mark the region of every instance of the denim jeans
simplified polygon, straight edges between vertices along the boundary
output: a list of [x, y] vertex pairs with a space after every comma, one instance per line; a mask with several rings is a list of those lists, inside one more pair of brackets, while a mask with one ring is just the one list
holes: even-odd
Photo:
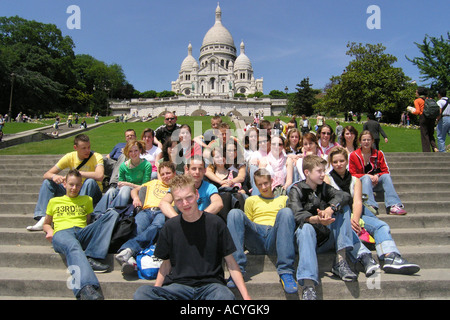
[[154, 211], [145, 209], [139, 212], [135, 217], [136, 228], [132, 236], [128, 241], [124, 243], [118, 251], [119, 252], [129, 247], [133, 252], [133, 254], [136, 254], [150, 245], [153, 244], [156, 237], [163, 226], [165, 222], [165, 217], [163, 213], [159, 210]]
[[232, 254], [240, 267], [242, 273], [244, 273], [247, 261], [247, 258], [244, 252], [244, 246], [248, 249], [251, 254], [261, 255], [268, 254], [277, 254], [277, 271], [279, 275], [286, 273], [294, 274], [295, 247], [294, 242], [295, 221], [291, 208], [283, 208], [278, 211], [274, 226], [262, 225], [250, 221], [243, 211], [239, 209], [232, 209], [229, 213], [227, 219], [227, 225], [237, 250]]
[[66, 257], [67, 265], [72, 276], [72, 288], [75, 297], [78, 297], [79, 292], [85, 285], [92, 285], [97, 288], [100, 286], [98, 280], [87, 259], [89, 257], [96, 259], [103, 259], [107, 256], [111, 237], [113, 230], [119, 216], [116, 211], [110, 210], [96, 221], [83, 228], [76, 227], [58, 231], [54, 234], [52, 242], [55, 252], [62, 254]]
[[382, 258], [386, 254], [393, 252], [400, 254], [396, 245], [391, 235], [390, 229], [389, 225], [375, 216], [371, 211], [364, 207], [363, 212], [361, 218], [364, 222], [364, 227], [375, 239], [377, 255]]
[[138, 288], [134, 295], [134, 300], [234, 300], [235, 296], [229, 288], [222, 284], [216, 283], [207, 284], [197, 287], [192, 287], [185, 285], [174, 283], [161, 287], [156, 287], [148, 285], [142, 286]]
[[124, 187], [118, 188], [110, 187], [106, 193], [102, 196], [100, 200], [97, 204], [94, 209], [94, 215], [96, 216], [105, 212], [107, 209], [122, 206], [126, 206], [130, 203], [131, 197], [131, 192], [132, 188], [127, 186], [122, 186]]
[[[440, 120], [437, 125], [436, 129], [437, 133], [437, 141], [439, 152], [445, 152], [446, 150], [446, 144], [445, 144], [447, 136], [450, 135], [450, 116], [445, 116], [440, 119]], [[450, 106], [447, 107], [450, 108]]]
[[331, 232], [328, 240], [321, 246], [317, 248], [317, 237], [315, 229], [310, 223], [305, 223], [302, 227], [296, 228], [295, 237], [298, 248], [299, 259], [296, 276], [299, 284], [303, 286], [305, 279], [313, 280], [317, 286], [319, 283], [319, 271], [317, 253], [327, 252], [332, 249], [336, 251], [345, 250], [350, 256], [354, 260], [358, 259], [362, 254], [370, 252], [361, 242], [356, 233], [352, 230], [351, 223], [351, 211], [349, 206], [344, 206], [341, 212], [332, 215], [336, 220], [328, 226]]
[[[38, 220], [46, 215], [46, 211], [49, 200], [54, 197], [66, 195], [66, 190], [62, 184], [57, 184], [51, 180], [45, 179], [42, 184], [39, 193], [39, 195], [34, 214], [34, 219]], [[86, 195], [90, 196], [93, 200], [93, 205], [95, 206], [97, 202], [102, 198], [102, 193], [97, 183], [94, 179], [86, 179], [83, 184], [81, 189], [78, 195]]]
[[378, 184], [374, 187], [372, 186], [372, 182], [369, 176], [365, 175], [360, 178], [362, 185], [362, 193], [368, 195], [367, 203], [373, 207], [378, 208], [378, 204], [375, 200], [373, 191], [384, 191], [384, 200], [386, 208], [388, 208], [394, 205], [402, 205], [401, 201], [394, 187], [390, 174], [383, 174], [379, 176]]

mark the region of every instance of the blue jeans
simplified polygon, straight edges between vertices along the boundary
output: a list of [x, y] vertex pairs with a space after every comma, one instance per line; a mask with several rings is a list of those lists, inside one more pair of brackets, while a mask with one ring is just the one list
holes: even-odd
[[396, 245], [391, 235], [390, 229], [389, 225], [374, 215], [374, 214], [364, 206], [363, 211], [361, 218], [364, 222], [364, 227], [375, 239], [377, 255], [382, 258], [386, 254], [393, 252], [400, 254]]
[[344, 206], [342, 212], [332, 215], [336, 220], [331, 224], [327, 226], [331, 230], [329, 239], [321, 246], [317, 248], [317, 237], [315, 229], [310, 223], [306, 223], [301, 227], [297, 228], [295, 235], [298, 248], [299, 259], [296, 276], [299, 284], [303, 287], [305, 279], [313, 280], [317, 286], [319, 283], [319, 271], [317, 253], [325, 252], [334, 249], [335, 251], [346, 250], [350, 257], [354, 260], [358, 259], [362, 254], [370, 252], [361, 242], [356, 233], [352, 230], [351, 223], [351, 211], [349, 206]]
[[294, 242], [295, 221], [291, 208], [283, 208], [278, 211], [274, 226], [262, 225], [250, 221], [243, 211], [239, 209], [233, 209], [228, 213], [227, 220], [227, 225], [237, 250], [232, 254], [240, 267], [242, 273], [244, 273], [247, 261], [247, 258], [244, 252], [244, 246], [249, 250], [251, 254], [261, 255], [268, 254], [277, 254], [277, 271], [279, 275], [286, 273], [294, 274], [295, 247]]
[[[39, 195], [34, 214], [34, 219], [38, 220], [46, 215], [46, 211], [49, 200], [54, 197], [66, 195], [66, 190], [62, 184], [57, 184], [51, 180], [45, 179], [42, 184], [39, 193]], [[93, 205], [95, 206], [97, 202], [102, 198], [102, 193], [97, 182], [93, 179], [86, 179], [83, 184], [81, 189], [78, 195], [86, 195], [90, 196], [93, 200]]]
[[174, 283], [161, 287], [156, 287], [147, 285], [139, 287], [133, 296], [134, 300], [234, 300], [235, 296], [229, 288], [222, 284], [216, 283], [207, 284], [197, 287], [192, 287], [185, 285]]
[[368, 195], [367, 203], [373, 207], [378, 208], [378, 204], [375, 200], [373, 192], [384, 191], [384, 200], [386, 208], [388, 208], [394, 205], [402, 205], [401, 201], [394, 187], [390, 174], [383, 174], [379, 176], [378, 184], [374, 187], [372, 186], [372, 182], [369, 176], [365, 175], [360, 178], [362, 185], [362, 193]]
[[118, 207], [122, 206], [126, 206], [131, 203], [131, 193], [132, 187], [124, 186], [120, 188], [115, 188], [113, 187], [109, 188], [107, 192], [102, 196], [100, 200], [97, 204], [94, 209], [94, 215], [96, 216], [105, 212], [110, 208]]
[[55, 252], [65, 255], [69, 271], [72, 275], [72, 288], [75, 297], [78, 297], [79, 292], [84, 286], [89, 285], [99, 288], [100, 286], [98, 280], [87, 259], [89, 257], [96, 259], [103, 259], [107, 256], [111, 237], [113, 230], [119, 216], [116, 211], [110, 210], [96, 221], [84, 228], [75, 227], [58, 231], [54, 234], [52, 244]]
[[163, 226], [165, 222], [165, 217], [159, 209], [155, 211], [144, 209], [139, 212], [135, 217], [136, 228], [131, 238], [120, 247], [119, 252], [129, 247], [133, 252], [133, 254], [136, 254], [150, 245], [153, 244], [159, 231], [160, 231]]
[[[437, 133], [437, 140], [439, 152], [445, 152], [446, 146], [445, 142], [448, 135], [450, 135], [450, 116], [445, 116], [440, 119], [440, 120], [437, 125], [436, 129]], [[447, 107], [450, 108], [450, 106]]]

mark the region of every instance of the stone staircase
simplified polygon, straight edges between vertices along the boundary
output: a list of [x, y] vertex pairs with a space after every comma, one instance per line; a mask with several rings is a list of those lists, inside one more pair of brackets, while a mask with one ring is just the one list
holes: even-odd
[[[333, 258], [333, 253], [319, 255], [321, 285], [318, 289], [319, 298], [324, 300], [341, 299], [450, 299], [450, 158], [450, 154], [388, 153], [386, 156], [396, 188], [408, 212], [407, 216], [390, 216], [386, 215], [380, 198], [380, 217], [390, 225], [394, 240], [405, 258], [421, 266], [420, 272], [412, 276], [392, 275], [381, 272], [368, 279], [360, 272], [358, 282], [345, 283], [335, 278], [330, 272]], [[73, 293], [65, 286], [69, 276], [62, 257], [54, 252], [50, 244], [46, 241], [42, 232], [28, 232], [25, 227], [33, 223], [33, 213], [43, 175], [60, 157], [59, 155], [43, 155], [41, 156], [0, 156], [0, 299], [73, 299]], [[274, 264], [275, 258], [268, 256], [250, 256], [246, 278], [249, 291], [253, 299], [274, 300], [299, 300], [299, 295], [286, 295], [280, 285]], [[115, 267], [112, 272], [98, 275], [106, 299], [132, 299], [133, 294], [140, 285], [154, 283], [134, 277], [123, 277], [113, 255], [109, 255], [106, 260]]]

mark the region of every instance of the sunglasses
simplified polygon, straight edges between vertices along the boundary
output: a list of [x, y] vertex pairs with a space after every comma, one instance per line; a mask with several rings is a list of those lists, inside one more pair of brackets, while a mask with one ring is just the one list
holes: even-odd
[[175, 118], [165, 118], [165, 120], [171, 121], [175, 120]]

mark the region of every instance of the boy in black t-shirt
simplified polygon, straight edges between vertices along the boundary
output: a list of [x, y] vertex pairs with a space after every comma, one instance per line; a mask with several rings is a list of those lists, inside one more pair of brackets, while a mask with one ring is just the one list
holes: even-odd
[[192, 177], [185, 175], [179, 175], [172, 179], [170, 186], [175, 205], [183, 213], [168, 220], [160, 232], [154, 255], [163, 260], [154, 286], [141, 286], [134, 295], [134, 299], [167, 300], [177, 299], [188, 300], [230, 300], [236, 297], [225, 284], [222, 260], [224, 258], [232, 278], [244, 299], [250, 299], [240, 269], [232, 255], [235, 250], [234, 244], [226, 225], [220, 217], [199, 210], [197, 204], [198, 192], [194, 185]]

